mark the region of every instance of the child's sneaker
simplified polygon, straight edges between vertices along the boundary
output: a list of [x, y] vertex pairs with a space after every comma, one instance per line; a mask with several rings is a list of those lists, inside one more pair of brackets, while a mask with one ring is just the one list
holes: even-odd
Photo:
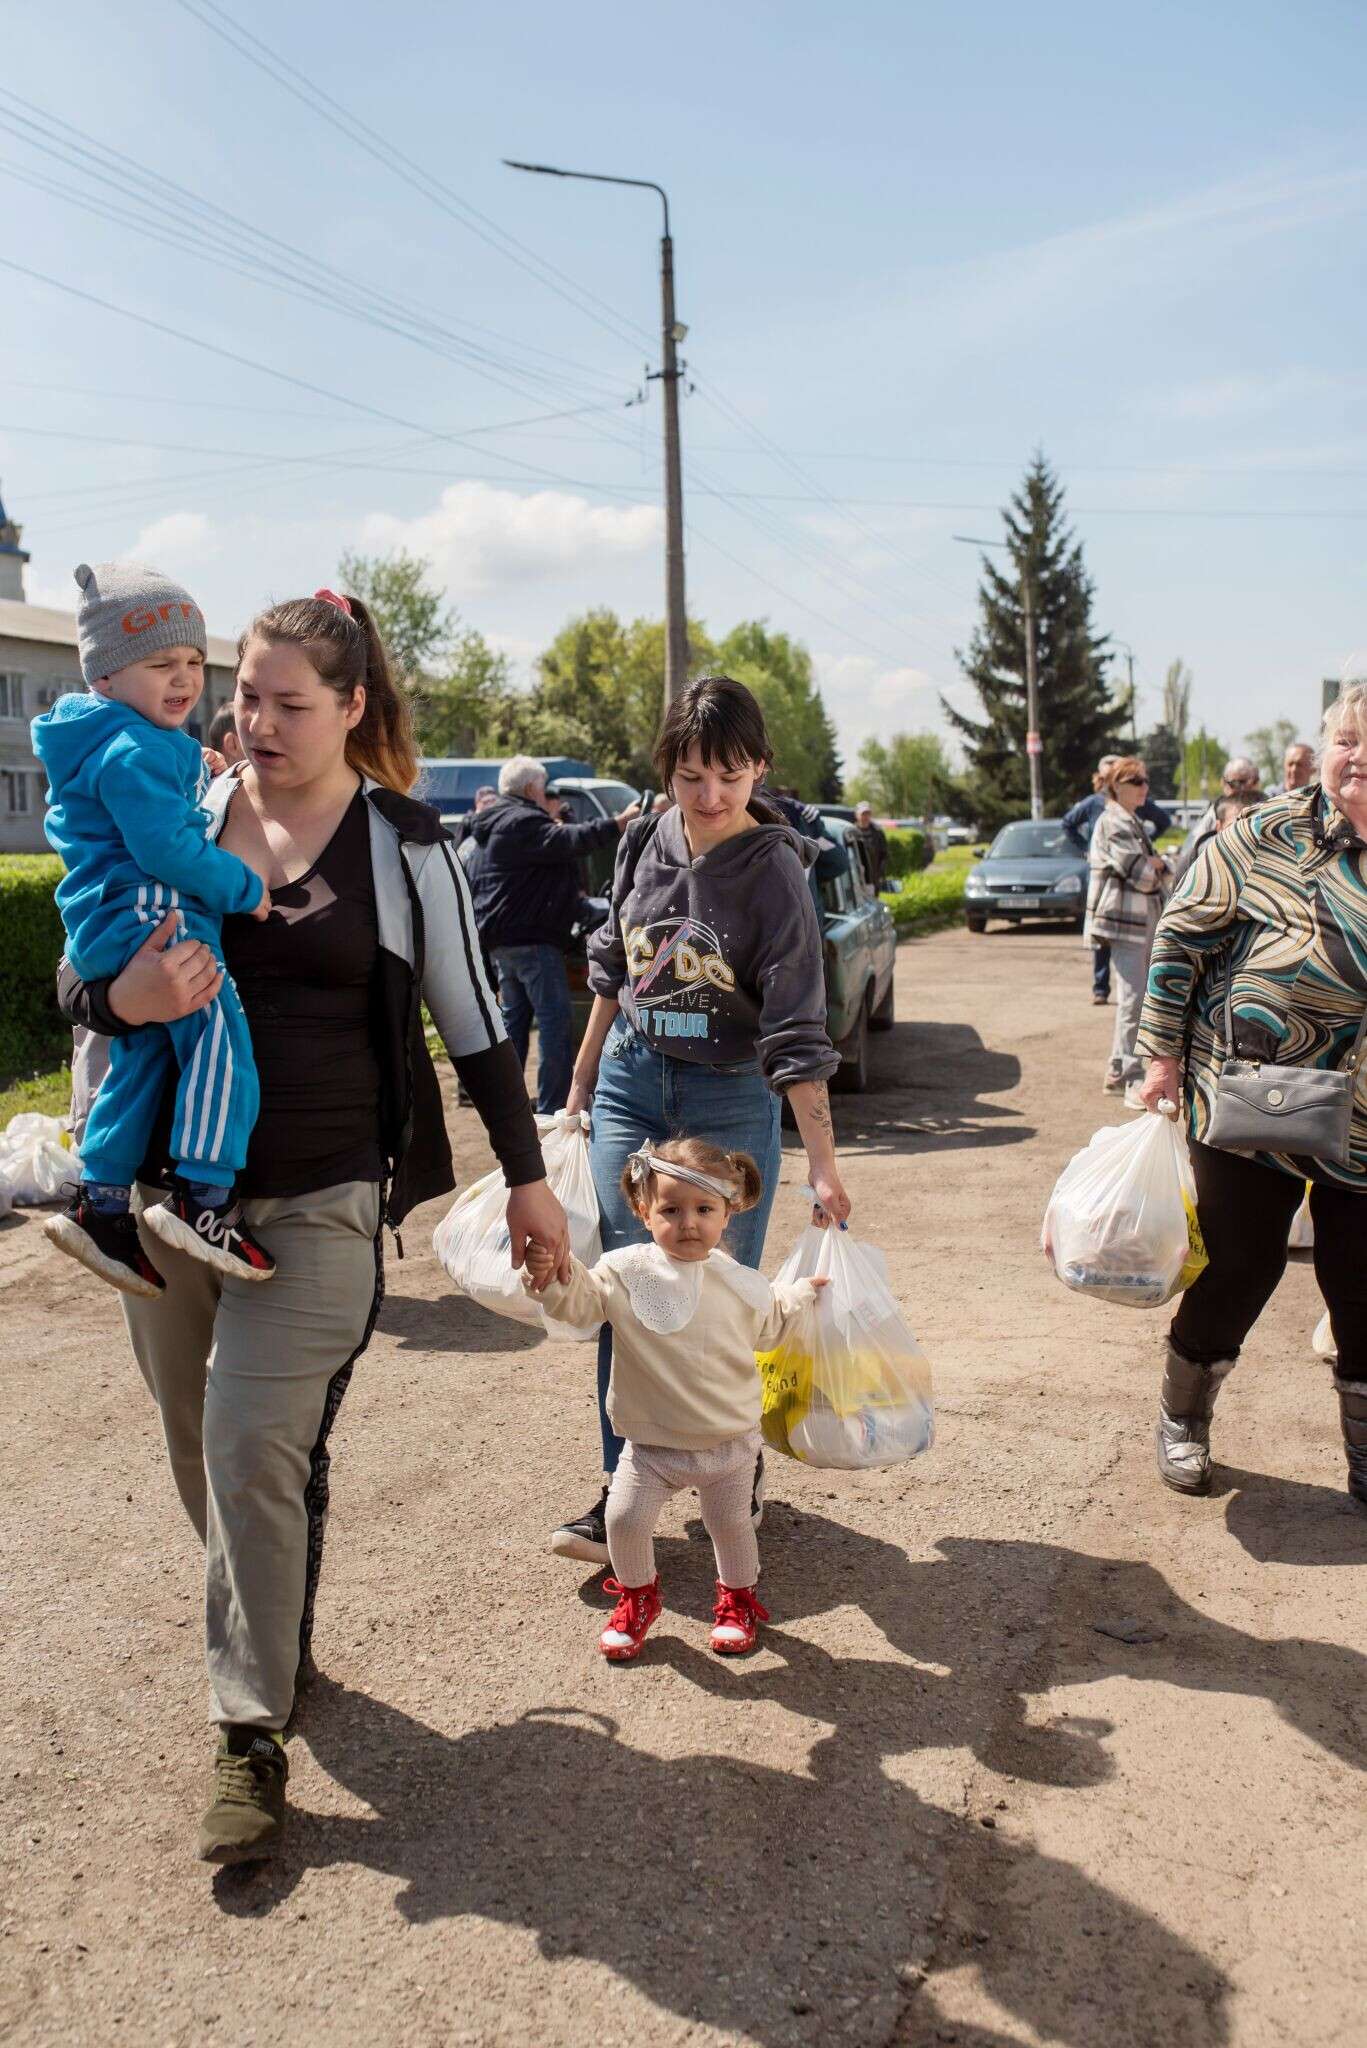
[[614, 1611], [600, 1637], [599, 1646], [603, 1655], [612, 1661], [627, 1661], [638, 1656], [648, 1630], [662, 1611], [659, 1575], [647, 1585], [633, 1588], [624, 1587], [614, 1578], [606, 1578], [603, 1590], [618, 1597]]
[[101, 1211], [93, 1206], [82, 1188], [77, 1189], [65, 1211], [46, 1220], [42, 1228], [49, 1241], [122, 1292], [150, 1299], [164, 1293], [166, 1283], [142, 1247], [136, 1223], [129, 1210]]
[[755, 1648], [759, 1623], [770, 1620], [768, 1612], [759, 1602], [754, 1588], [732, 1589], [716, 1581], [717, 1599], [714, 1608], [714, 1624], [710, 1639], [710, 1649], [719, 1654], [743, 1654]]
[[253, 1282], [267, 1281], [276, 1273], [275, 1261], [246, 1226], [241, 1200], [231, 1199], [221, 1207], [206, 1205], [186, 1183], [176, 1179], [165, 1202], [145, 1210], [143, 1221], [163, 1242], [204, 1262], [223, 1273]]

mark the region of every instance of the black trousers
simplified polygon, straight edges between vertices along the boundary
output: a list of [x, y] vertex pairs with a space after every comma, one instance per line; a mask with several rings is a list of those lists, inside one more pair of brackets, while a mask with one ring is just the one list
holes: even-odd
[[[1193, 1363], [1204, 1364], [1234, 1357], [1285, 1272], [1288, 1232], [1305, 1188], [1300, 1179], [1229, 1152], [1193, 1142], [1191, 1155], [1198, 1196], [1198, 1213], [1210, 1263], [1182, 1300], [1169, 1332], [1176, 1349]], [[1314, 1183], [1310, 1194], [1316, 1276], [1331, 1316], [1341, 1379], [1367, 1381], [1367, 1194]]]

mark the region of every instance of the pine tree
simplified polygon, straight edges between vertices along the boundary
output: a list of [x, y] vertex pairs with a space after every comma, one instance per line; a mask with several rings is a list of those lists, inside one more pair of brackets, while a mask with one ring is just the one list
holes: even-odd
[[979, 694], [985, 717], [975, 721], [941, 699], [952, 728], [961, 735], [969, 764], [966, 774], [944, 792], [955, 808], [989, 832], [1029, 812], [1029, 768], [1025, 749], [1026, 717], [1024, 586], [1028, 575], [1034, 599], [1037, 679], [1045, 812], [1056, 817], [1089, 788], [1098, 755], [1117, 750], [1124, 709], [1113, 701], [1105, 673], [1107, 640], [1092, 633], [1093, 585], [1083, 563], [1082, 551], [1066, 522], [1063, 490], [1041, 453], [1036, 455], [1003, 515], [1011, 566], [1002, 573], [984, 556], [980, 621], [960, 666]]

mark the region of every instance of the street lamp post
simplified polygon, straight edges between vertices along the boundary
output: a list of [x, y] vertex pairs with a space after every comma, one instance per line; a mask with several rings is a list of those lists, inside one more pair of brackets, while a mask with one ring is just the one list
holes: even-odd
[[[1028, 558], [1022, 567], [1022, 588], [1024, 623], [1027, 726], [1026, 743], [1029, 777], [1031, 819], [1040, 821], [1044, 814], [1042, 783], [1042, 741], [1039, 729], [1036, 638], [1032, 573]], [[1009, 542], [953, 534], [953, 540], [985, 548], [1010, 552]]]
[[675, 319], [673, 253], [667, 194], [662, 186], [652, 181], [590, 173], [503, 158], [507, 167], [535, 174], [651, 190], [659, 195], [664, 210], [661, 246], [662, 369], [653, 376], [663, 385], [665, 523], [666, 527], [666, 645], [664, 697], [666, 709], [682, 692], [688, 676], [688, 659], [683, 532], [683, 505], [678, 392], [680, 377], [676, 346], [686, 337], [687, 328]]

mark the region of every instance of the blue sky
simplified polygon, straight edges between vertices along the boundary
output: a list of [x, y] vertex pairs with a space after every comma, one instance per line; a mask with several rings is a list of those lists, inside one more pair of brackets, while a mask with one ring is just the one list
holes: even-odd
[[[429, 555], [458, 610], [525, 666], [571, 612], [602, 603], [629, 615], [662, 609], [658, 390], [628, 406], [656, 352], [658, 210], [652, 196], [514, 175], [503, 154], [657, 179], [670, 189], [693, 394], [685, 402], [690, 609], [716, 630], [760, 613], [808, 642], [849, 756], [867, 733], [937, 724], [940, 689], [968, 704], [952, 655], [971, 630], [978, 560], [954, 533], [995, 534], [999, 507], [1036, 445], [1058, 466], [1097, 587], [1097, 623], [1133, 647], [1145, 721], [1173, 656], [1193, 667], [1195, 713], [1231, 742], [1273, 716], [1312, 722], [1321, 678], [1367, 644], [1360, 557], [1367, 534], [1367, 158], [1361, 96], [1367, 16], [1349, 4], [979, 7], [700, 3], [686, 9], [503, 7], [127, 0], [116, 32], [95, 0], [67, 0], [59, 24], [33, 6], [8, 19], [0, 110], [0, 258], [109, 303], [105, 307], [0, 267], [0, 483], [33, 552], [30, 596], [66, 606], [74, 561], [138, 552], [191, 582], [216, 629], [234, 632], [259, 602], [331, 580], [341, 548], [411, 546]], [[213, 20], [306, 93], [321, 93], [419, 166], [417, 190], [211, 30]], [[141, 178], [168, 178], [276, 240], [226, 262], [222, 224]], [[250, 368], [124, 316], [208, 341]]]

